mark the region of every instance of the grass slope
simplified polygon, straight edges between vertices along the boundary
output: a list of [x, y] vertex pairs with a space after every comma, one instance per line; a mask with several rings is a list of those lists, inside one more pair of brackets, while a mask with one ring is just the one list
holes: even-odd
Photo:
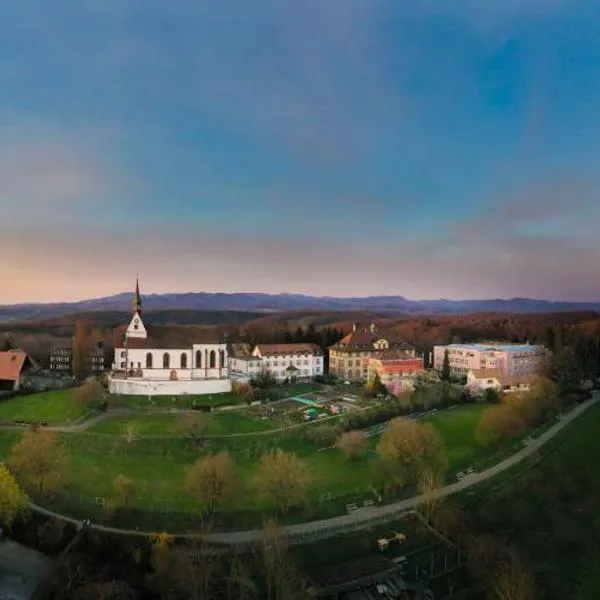
[[0, 420], [34, 422], [53, 424], [74, 422], [84, 416], [87, 411], [76, 403], [73, 396], [73, 388], [64, 390], [54, 391], [27, 396], [17, 396], [0, 402]]
[[[61, 439], [70, 456], [70, 479], [63, 498], [56, 500], [53, 506], [81, 516], [97, 514], [98, 508], [94, 506], [96, 496], [108, 498], [113, 494], [113, 479], [121, 473], [135, 481], [136, 497], [131, 504], [145, 511], [156, 511], [153, 523], [174, 523], [174, 513], [197, 513], [199, 508], [184, 490], [185, 473], [198, 457], [209, 452], [227, 450], [235, 458], [240, 482], [239, 490], [220, 512], [227, 524], [239, 527], [256, 525], [262, 514], [273, 509], [271, 501], [260, 497], [256, 491], [255, 482], [260, 456], [270, 448], [281, 447], [296, 452], [305, 464], [311, 479], [308, 498], [313, 506], [313, 512], [290, 517], [299, 520], [339, 514], [346, 502], [370, 498], [371, 462], [377, 455], [370, 451], [363, 460], [349, 463], [337, 449], [320, 449], [317, 444], [309, 441], [300, 430], [263, 436], [221, 438], [201, 441], [197, 446], [192, 440], [175, 437], [141, 437], [130, 446], [124, 446], [120, 435], [127, 421], [123, 419], [114, 419], [95, 426], [95, 433], [63, 434]], [[429, 421], [446, 436], [451, 460], [467, 461], [470, 456], [478, 456], [482, 451], [473, 437], [476, 417], [483, 407], [463, 406], [447, 411], [441, 411]], [[241, 412], [206, 415], [211, 433], [235, 431], [269, 425], [259, 420], [252, 421]], [[171, 415], [152, 415], [134, 418], [142, 433], [152, 435], [157, 431], [166, 431], [165, 421], [175, 432], [181, 421]], [[5, 457], [19, 434], [0, 431], [0, 451]], [[318, 506], [323, 494], [332, 494], [326, 506]], [[461, 440], [460, 452], [453, 452], [452, 445]]]
[[598, 511], [598, 499], [600, 495], [600, 471], [597, 458], [600, 454], [600, 405], [596, 404], [544, 446], [540, 456], [525, 462], [499, 477], [477, 488], [477, 493], [461, 498], [473, 524], [477, 531], [491, 533], [494, 537], [509, 540], [515, 544], [535, 574], [545, 598], [554, 599], [594, 600], [598, 598], [600, 563], [600, 519]]

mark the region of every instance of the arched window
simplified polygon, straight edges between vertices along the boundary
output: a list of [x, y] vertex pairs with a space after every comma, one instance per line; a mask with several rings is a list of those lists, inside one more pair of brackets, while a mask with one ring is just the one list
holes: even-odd
[[224, 368], [225, 364], [225, 354], [223, 350], [220, 350], [219, 353], [219, 366], [220, 368]]
[[168, 369], [170, 366], [170, 357], [168, 353], [164, 353], [163, 358], [163, 367], [164, 369]]
[[197, 350], [196, 353], [196, 368], [202, 368], [202, 352], [201, 350]]
[[215, 368], [216, 362], [216, 355], [214, 350], [213, 349], [210, 353], [209, 364], [209, 368]]
[[182, 353], [181, 356], [181, 367], [182, 369], [186, 369], [187, 367], [187, 355], [186, 353]]
[[149, 369], [153, 368], [153, 357], [152, 353], [148, 352], [146, 355], [146, 368]]

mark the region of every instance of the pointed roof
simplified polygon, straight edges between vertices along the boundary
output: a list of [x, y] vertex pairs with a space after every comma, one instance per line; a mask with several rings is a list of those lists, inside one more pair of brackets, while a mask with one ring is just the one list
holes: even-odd
[[142, 310], [142, 306], [141, 297], [139, 289], [139, 279], [136, 275], [136, 285], [132, 303], [132, 309], [134, 314], [137, 313], [141, 316]]

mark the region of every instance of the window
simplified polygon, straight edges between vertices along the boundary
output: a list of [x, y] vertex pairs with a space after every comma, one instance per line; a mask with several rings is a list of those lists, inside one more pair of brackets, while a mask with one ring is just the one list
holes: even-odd
[[201, 350], [197, 350], [196, 353], [196, 368], [202, 368], [202, 352]]
[[153, 368], [153, 358], [152, 353], [148, 352], [146, 355], [146, 368], [149, 369]]
[[220, 350], [219, 352], [220, 360], [220, 366], [222, 369], [225, 365], [225, 354], [224, 350]]
[[216, 355], [214, 350], [211, 350], [209, 360], [209, 368], [211, 368], [211, 369], [215, 368], [216, 362]]
[[170, 366], [170, 357], [168, 353], [164, 353], [163, 358], [163, 367], [164, 369], [168, 369]]
[[121, 354], [121, 358], [124, 358], [126, 353], [124, 352], [126, 351], [122, 351]]
[[180, 362], [182, 370], [183, 369], [187, 369], [187, 354], [182, 352]]

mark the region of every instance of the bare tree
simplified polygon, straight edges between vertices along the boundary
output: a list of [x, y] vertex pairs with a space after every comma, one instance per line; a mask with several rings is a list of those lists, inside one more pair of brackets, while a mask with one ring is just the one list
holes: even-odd
[[443, 439], [437, 430], [430, 425], [422, 424], [412, 420], [401, 418], [396, 418], [391, 421], [387, 429], [382, 436], [376, 450], [381, 457], [377, 463], [377, 473], [380, 480], [380, 487], [385, 491], [406, 485], [410, 483], [417, 483], [422, 472], [429, 471], [433, 476], [438, 477], [448, 468]]
[[73, 352], [72, 365], [73, 375], [77, 381], [82, 381], [89, 376], [91, 370], [90, 359], [90, 346], [87, 326], [84, 321], [80, 320], [76, 322], [75, 336], [73, 346]]
[[273, 499], [278, 510], [284, 512], [293, 506], [300, 504], [304, 500], [309, 480], [309, 475], [306, 468], [294, 454], [285, 452], [279, 448], [264, 454], [261, 458], [257, 480], [258, 489], [264, 497]]
[[289, 547], [287, 539], [275, 519], [268, 519], [263, 523], [260, 544], [260, 554], [262, 561], [262, 568], [266, 586], [266, 600], [292, 600], [304, 597], [302, 581], [299, 573], [291, 559], [288, 551]]
[[423, 498], [422, 504], [425, 518], [428, 522], [432, 522], [443, 500], [439, 495], [443, 483], [441, 477], [429, 470], [425, 470], [419, 475], [418, 486], [419, 491]]
[[75, 401], [81, 406], [87, 409], [98, 408], [100, 405], [104, 396], [105, 391], [101, 383], [95, 379], [87, 379], [82, 385], [75, 389], [74, 394]]
[[58, 433], [32, 428], [25, 432], [20, 442], [14, 446], [8, 461], [10, 467], [14, 470], [25, 489], [39, 496], [54, 492], [63, 487], [68, 470], [68, 456], [58, 443]]
[[125, 448], [132, 445], [136, 442], [139, 437], [137, 426], [132, 423], [127, 425], [126, 425], [121, 435], [121, 445], [122, 455], [126, 454], [125, 453]]
[[489, 595], [490, 600], [534, 600], [538, 597], [534, 579], [530, 572], [526, 569], [515, 554], [511, 553], [507, 561], [499, 566], [493, 579]]
[[341, 451], [348, 460], [356, 460], [363, 456], [366, 445], [366, 439], [364, 435], [361, 431], [350, 431], [342, 434], [339, 438], [336, 444], [337, 448]]
[[484, 445], [491, 445], [500, 444], [508, 440], [520, 437], [525, 431], [525, 424], [519, 412], [512, 407], [507, 405], [502, 405], [489, 408], [485, 410], [480, 419], [475, 434], [477, 441]]
[[186, 477], [186, 489], [202, 504], [204, 514], [212, 516], [218, 503], [228, 498], [235, 489], [237, 482], [236, 468], [233, 459], [226, 453], [215, 454], [198, 459]]

